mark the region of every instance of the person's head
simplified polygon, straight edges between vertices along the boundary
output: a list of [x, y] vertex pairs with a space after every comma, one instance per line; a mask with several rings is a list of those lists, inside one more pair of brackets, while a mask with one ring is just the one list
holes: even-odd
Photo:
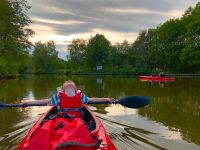
[[77, 88], [74, 82], [70, 80], [66, 80], [68, 81], [65, 81], [62, 88], [65, 94], [66, 94], [71, 97], [75, 96], [77, 89]]

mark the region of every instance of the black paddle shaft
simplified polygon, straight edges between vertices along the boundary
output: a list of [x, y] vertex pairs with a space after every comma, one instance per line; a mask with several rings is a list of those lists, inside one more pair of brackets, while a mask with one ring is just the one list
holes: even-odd
[[[120, 104], [126, 107], [131, 108], [140, 108], [145, 106], [149, 104], [150, 102], [150, 98], [146, 96], [130, 96], [128, 97], [122, 98], [118, 100], [116, 100], [112, 102], [105, 101], [103, 102], [95, 102], [89, 101], [88, 104]], [[8, 104], [0, 103], [0, 108], [15, 107], [20, 107], [37, 106], [47, 106], [49, 105], [45, 102], [43, 103], [34, 103], [30, 104], [26, 103], [18, 104]]]
[[22, 107], [35, 106], [47, 106], [47, 103], [41, 103], [29, 104], [23, 103], [25, 104], [4, 104], [0, 103], [0, 107]]
[[141, 108], [149, 104], [150, 102], [150, 98], [146, 96], [127, 96], [129, 97], [122, 98], [118, 100], [116, 100], [112, 102], [107, 102], [109, 101], [103, 102], [95, 102], [89, 101], [88, 104], [120, 104], [126, 107], [131, 108]]

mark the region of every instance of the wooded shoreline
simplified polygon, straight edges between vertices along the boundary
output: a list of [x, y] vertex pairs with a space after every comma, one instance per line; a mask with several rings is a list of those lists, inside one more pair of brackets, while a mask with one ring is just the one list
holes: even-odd
[[[0, 76], [0, 81], [3, 80], [10, 80], [22, 77], [23, 76], [35, 75], [34, 76], [40, 75], [44, 76], [42, 75], [51, 75], [62, 76], [62, 75], [66, 76], [70, 75], [81, 76], [131, 76], [136, 77], [141, 75], [145, 75], [143, 74], [133, 74], [129, 73], [131, 74], [123, 73], [114, 74], [112, 73], [105, 73], [89, 72], [91, 73], [87, 72], [89, 73], [83, 73], [67, 74], [62, 74], [52, 73], [38, 74], [34, 74], [18, 75], [2, 76]], [[200, 76], [200, 74], [165, 74], [170, 77], [185, 78], [197, 78], [195, 77], [199, 78]]]
[[[34, 34], [33, 30], [29, 28], [32, 22], [27, 13], [31, 7], [26, 4], [26, 1], [15, 0], [11, 1], [4, 0], [0, 2], [0, 20], [5, 23], [0, 24], [0, 51], [0, 78], [14, 78], [19, 75], [34, 74], [46, 74], [81, 75], [131, 75], [145, 75], [158, 74], [161, 72], [175, 76], [199, 76], [200, 72], [200, 24], [199, 20], [200, 16], [200, 2], [198, 2], [194, 8], [190, 7], [183, 13], [182, 17], [175, 19], [170, 19], [155, 28], [151, 28], [140, 31], [139, 35], [135, 41], [128, 41], [124, 40], [124, 42], [115, 44], [110, 41], [103, 35], [101, 33], [97, 34], [89, 39], [82, 39], [82, 37], [72, 40], [70, 44], [65, 45], [70, 54], [66, 56], [66, 61], [58, 57], [58, 51], [56, 48], [56, 43], [52, 40], [44, 42], [38, 41], [34, 43], [31, 43], [29, 38]], [[97, 73], [98, 67], [99, 67], [104, 71], [101, 73]], [[33, 52], [29, 52], [31, 48]]]

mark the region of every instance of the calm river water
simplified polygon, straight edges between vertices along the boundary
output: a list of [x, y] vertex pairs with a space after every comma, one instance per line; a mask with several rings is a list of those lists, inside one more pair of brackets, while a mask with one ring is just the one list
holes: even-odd
[[[159, 83], [157, 82], [142, 82], [136, 77], [90, 76], [32, 76], [14, 80], [0, 81], [0, 102], [9, 103], [20, 103], [21, 101], [38, 100], [51, 97], [58, 87], [66, 80], [74, 80], [81, 90], [89, 97], [113, 97], [117, 99], [120, 98], [133, 95], [142, 95], [151, 97], [151, 104], [141, 109], [134, 109], [126, 108], [120, 105], [93, 105], [91, 108], [101, 120], [103, 124], [116, 146], [120, 150], [131, 150], [135, 149], [143, 150], [160, 149], [183, 150], [196, 150], [200, 149], [200, 78], [178, 78], [176, 82]], [[0, 149], [5, 150], [14, 149], [28, 131], [39, 116], [49, 108], [47, 107], [28, 107], [26, 108], [9, 108], [0, 110]]]

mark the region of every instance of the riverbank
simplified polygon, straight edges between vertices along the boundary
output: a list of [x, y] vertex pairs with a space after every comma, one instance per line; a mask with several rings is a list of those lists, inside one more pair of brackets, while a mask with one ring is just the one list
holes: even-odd
[[[78, 76], [136, 76], [145, 75], [147, 74], [131, 73], [120, 73], [122, 72], [118, 73], [104, 72], [78, 72], [74, 73], [50, 73], [36, 74], [38, 73], [30, 74], [16, 75], [12, 75], [0, 76], [0, 81], [3, 80], [7, 80], [16, 79], [17, 77], [24, 76], [33, 76], [48, 75], [52, 76], [51, 75], [55, 76], [59, 75], [57, 76], [69, 76], [73, 75]], [[166, 74], [167, 76], [181, 78], [187, 78], [200, 77], [200, 74]]]
[[17, 76], [12, 75], [8, 75], [6, 76], [0, 76], [0, 80], [5, 80], [16, 79]]
[[167, 74], [167, 76], [178, 77], [200, 77], [200, 74]]
[[[126, 73], [128, 72], [118, 72], [120, 73], [113, 72], [115, 73], [111, 72], [77, 72], [75, 73], [66, 73], [66, 75], [111, 75], [116, 76], [114, 75], [119, 76], [117, 75], [121, 76], [119, 75], [131, 76], [129, 75], [135, 76], [146, 75], [150, 75], [150, 73], [144, 73], [132, 72]], [[183, 73], [175, 74], [168, 74], [166, 73], [167, 76], [176, 77], [200, 77], [200, 74], [181, 74]]]

